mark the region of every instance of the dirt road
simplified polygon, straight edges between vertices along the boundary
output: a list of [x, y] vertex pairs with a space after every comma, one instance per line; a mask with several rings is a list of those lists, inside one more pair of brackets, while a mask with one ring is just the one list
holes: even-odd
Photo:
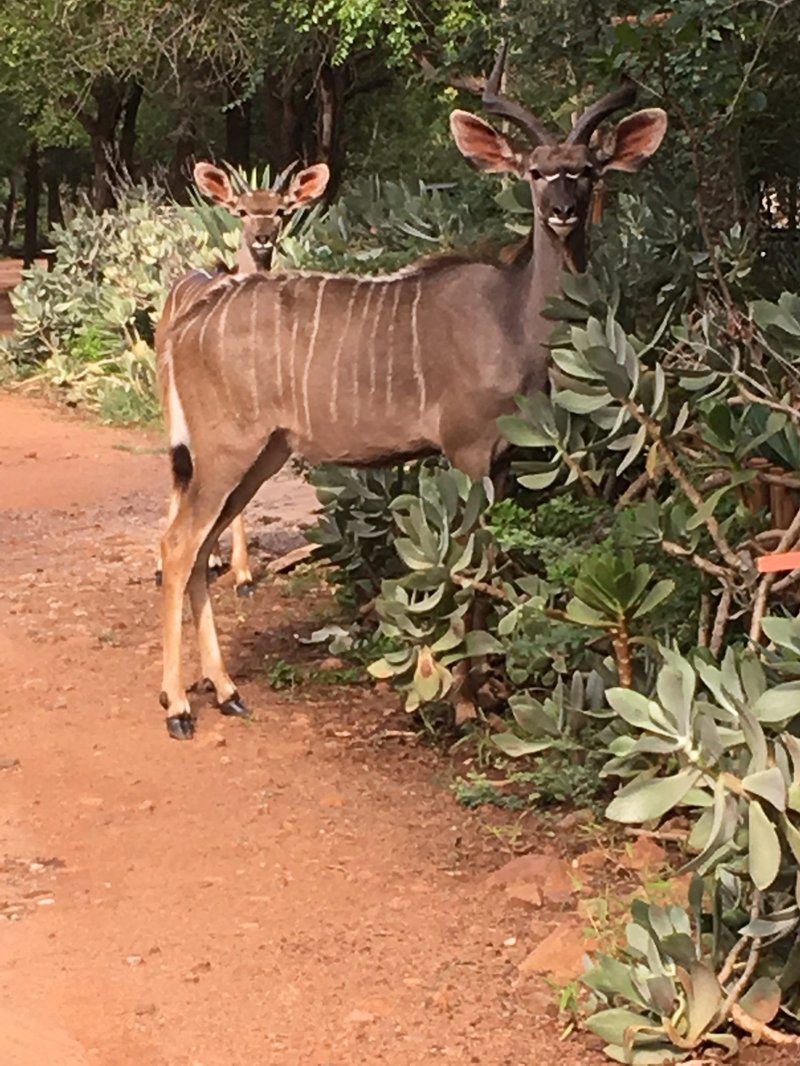
[[[395, 702], [360, 685], [289, 697], [271, 690], [263, 675], [263, 658], [297, 649], [293, 633], [313, 629], [315, 602], [289, 581], [261, 585], [251, 602], [237, 601], [222, 579], [214, 595], [233, 670], [258, 719], [252, 724], [223, 720], [211, 707], [201, 712], [197, 741], [180, 745], [167, 738], [159, 705], [158, 594], [152, 583], [154, 539], [161, 523], [166, 486], [163, 457], [145, 451], [158, 442], [142, 434], [95, 427], [34, 401], [0, 394], [0, 832], [0, 1061], [18, 1066], [247, 1066], [277, 1064], [543, 1063], [557, 1055], [562, 1064], [601, 1062], [582, 1043], [559, 1044], [551, 991], [536, 976], [521, 977], [517, 965], [531, 949], [530, 912], [486, 885], [486, 873], [507, 859], [479, 829], [479, 818], [455, 806], [437, 756], [402, 739], [375, 740]], [[261, 512], [287, 520], [250, 526], [267, 552], [287, 546], [308, 499], [287, 474], [262, 495]]]

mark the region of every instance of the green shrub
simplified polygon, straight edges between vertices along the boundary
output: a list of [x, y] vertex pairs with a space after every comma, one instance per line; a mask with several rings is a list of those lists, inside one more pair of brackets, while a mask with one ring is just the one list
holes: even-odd
[[207, 234], [190, 212], [170, 204], [156, 188], [142, 185], [121, 190], [118, 209], [98, 215], [84, 202], [75, 209], [72, 219], [63, 227], [55, 227], [56, 265], [51, 273], [37, 265], [24, 272], [22, 283], [11, 293], [16, 331], [3, 343], [3, 358], [23, 375], [33, 375], [56, 389], [68, 402], [93, 408], [111, 420], [145, 420], [155, 416], [153, 333], [171, 281], [191, 266], [208, 263]]

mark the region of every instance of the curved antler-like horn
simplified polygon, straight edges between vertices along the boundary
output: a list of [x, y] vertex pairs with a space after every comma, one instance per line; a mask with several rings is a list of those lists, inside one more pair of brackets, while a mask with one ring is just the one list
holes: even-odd
[[499, 50], [493, 70], [482, 91], [482, 102], [487, 111], [493, 114], [507, 118], [527, 133], [531, 138], [534, 145], [554, 143], [555, 138], [544, 126], [536, 116], [521, 104], [507, 98], [500, 93], [500, 86], [508, 48], [508, 42], [504, 41]]
[[227, 161], [223, 161], [223, 165], [228, 174], [235, 191], [240, 195], [246, 194], [252, 191], [247, 181], [237, 167]]
[[277, 176], [271, 187], [271, 190], [276, 193], [282, 191], [283, 187], [292, 172], [298, 166], [298, 162], [296, 159], [286, 167]]
[[586, 108], [577, 120], [566, 139], [566, 143], [588, 145], [592, 134], [602, 121], [615, 111], [631, 106], [635, 101], [637, 92], [636, 85], [631, 81], [627, 81], [623, 86], [608, 93], [590, 107]]

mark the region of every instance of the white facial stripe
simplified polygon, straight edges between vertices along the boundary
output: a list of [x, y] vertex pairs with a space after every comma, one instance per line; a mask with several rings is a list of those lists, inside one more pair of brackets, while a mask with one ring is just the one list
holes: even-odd
[[571, 173], [573, 172], [558, 172], [551, 175], [541, 175], [548, 182], [553, 182], [558, 180], [562, 177], [573, 181], [577, 181], [584, 176], [583, 172]]

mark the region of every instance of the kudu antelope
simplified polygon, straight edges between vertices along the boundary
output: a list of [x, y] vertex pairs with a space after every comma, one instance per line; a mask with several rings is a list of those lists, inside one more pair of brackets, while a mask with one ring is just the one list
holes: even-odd
[[[236, 262], [236, 270], [239, 275], [269, 271], [284, 226], [292, 212], [324, 194], [329, 178], [328, 165], [320, 164], [300, 171], [286, 187], [286, 183], [293, 166], [279, 174], [271, 188], [251, 189], [239, 178], [236, 192], [227, 173], [210, 163], [203, 161], [194, 166], [194, 182], [201, 193], [242, 221], [240, 241]], [[239, 514], [231, 522], [232, 545], [231, 564], [237, 595], [247, 595], [253, 590], [243, 514]], [[187, 300], [198, 291], [204, 291], [202, 284], [209, 276], [200, 271], [201, 289], [179, 282], [172, 291], [180, 290], [180, 302], [165, 308], [165, 313], [185, 312]], [[221, 564], [217, 542], [209, 559], [209, 569], [216, 570]], [[168, 516], [168, 525], [177, 511], [177, 493], [173, 489]], [[162, 577], [162, 563], [159, 557], [155, 580], [160, 584]], [[198, 277], [196, 272], [183, 281]]]
[[458, 148], [474, 165], [489, 172], [518, 174], [530, 182], [534, 203], [533, 257], [514, 267], [447, 259], [376, 278], [321, 274], [237, 276], [206, 280], [189, 308], [159, 326], [157, 340], [178, 506], [162, 543], [164, 562], [164, 669], [161, 699], [171, 737], [190, 738], [195, 730], [181, 672], [182, 601], [187, 585], [197, 631], [203, 675], [213, 684], [222, 714], [248, 715], [224, 664], [217, 639], [206, 579], [206, 560], [217, 535], [294, 450], [313, 463], [325, 461], [369, 467], [439, 452], [474, 479], [486, 475], [506, 447], [496, 425], [497, 416], [515, 410], [515, 395], [546, 388], [550, 323], [542, 314], [547, 297], [558, 292], [562, 270], [584, 270], [587, 214], [595, 179], [607, 169], [636, 171], [657, 148], [666, 130], [666, 115], [659, 109], [644, 110], [620, 121], [606, 151], [590, 144], [592, 134], [607, 115], [634, 102], [632, 86], [609, 94], [582, 113], [565, 139], [554, 137], [525, 107], [499, 94], [503, 53], [482, 93], [485, 109], [514, 123], [527, 133], [532, 147], [519, 147], [478, 117], [463, 111], [452, 112], [451, 127]]

